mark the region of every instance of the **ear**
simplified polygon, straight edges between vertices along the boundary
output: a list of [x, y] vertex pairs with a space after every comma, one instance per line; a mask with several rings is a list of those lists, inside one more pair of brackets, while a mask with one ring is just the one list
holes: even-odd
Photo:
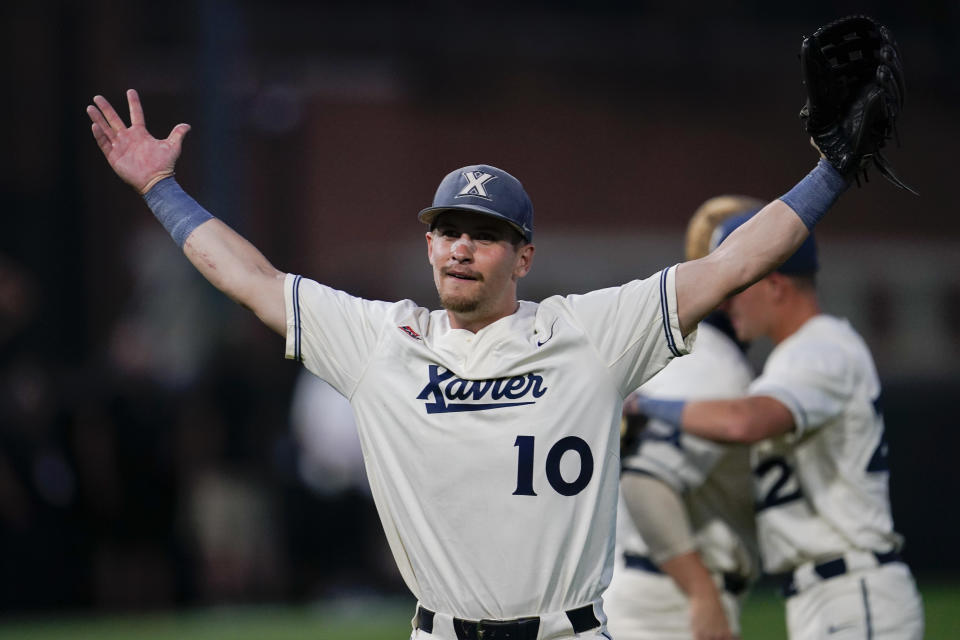
[[770, 294], [771, 300], [775, 303], [782, 303], [786, 298], [789, 292], [788, 289], [792, 284], [787, 276], [775, 271], [769, 274], [765, 279], [768, 283], [770, 290]]
[[535, 251], [535, 246], [529, 243], [520, 247], [517, 251], [517, 258], [513, 275], [515, 280], [525, 277], [531, 268]]
[[427, 246], [428, 262], [433, 266], [433, 241], [434, 237], [432, 231], [426, 231], [425, 235]]

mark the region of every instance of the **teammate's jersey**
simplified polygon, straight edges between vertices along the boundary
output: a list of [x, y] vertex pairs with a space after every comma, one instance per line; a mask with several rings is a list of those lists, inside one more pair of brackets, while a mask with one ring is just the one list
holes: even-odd
[[[694, 532], [698, 550], [706, 566], [716, 572], [733, 573], [749, 580], [758, 573], [749, 454], [748, 445], [725, 445], [674, 430], [664, 425], [650, 424], [637, 452], [624, 460], [624, 469], [648, 473], [664, 481], [683, 495]], [[639, 390], [649, 397], [695, 399], [710, 399], [739, 397], [745, 394], [753, 377], [753, 371], [739, 347], [719, 329], [705, 322], [700, 324], [696, 345], [689, 356], [673, 361]], [[618, 519], [618, 544], [617, 567], [623, 566], [622, 551], [646, 556], [647, 548], [625, 506], [621, 503]], [[661, 431], [667, 437], [656, 437]]]
[[394, 558], [409, 588], [426, 608], [467, 619], [507, 619], [569, 609], [598, 600], [611, 575], [619, 466], [619, 423], [623, 398], [692, 344], [692, 334], [684, 344], [676, 311], [675, 267], [643, 280], [582, 295], [549, 298], [538, 304], [520, 301], [518, 311], [474, 333], [450, 327], [446, 311], [429, 311], [409, 301], [390, 303], [360, 299], [290, 274], [286, 279], [287, 357], [296, 359], [351, 400], [355, 412], [371, 488]]
[[888, 464], [878, 376], [869, 350], [847, 321], [818, 314], [773, 350], [760, 377], [751, 385], [750, 395], [775, 397], [790, 410], [797, 428], [789, 433], [754, 445], [752, 459], [756, 488], [758, 533], [765, 571], [772, 573], [785, 572], [807, 561], [833, 558], [850, 549], [884, 552], [899, 548], [903, 540], [894, 532], [888, 493]]

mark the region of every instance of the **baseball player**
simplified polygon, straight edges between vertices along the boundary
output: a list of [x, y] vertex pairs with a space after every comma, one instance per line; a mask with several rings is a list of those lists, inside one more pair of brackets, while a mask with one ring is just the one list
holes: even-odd
[[[614, 575], [604, 598], [609, 630], [617, 640], [727, 639], [739, 635], [740, 604], [748, 586], [758, 572], [748, 449], [746, 445], [724, 445], [687, 434], [673, 439], [671, 426], [650, 421], [632, 409], [632, 396], [625, 404], [628, 425], [640, 422], [643, 427], [635, 451], [624, 453]], [[651, 397], [717, 398], [744, 395], [754, 375], [725, 313], [716, 310], [701, 322], [695, 346], [690, 356], [674, 360], [639, 390]], [[686, 236], [686, 260], [698, 259], [709, 252], [711, 239], [718, 224], [731, 216], [760, 209], [764, 202], [743, 196], [718, 196], [701, 205], [690, 220]]]
[[849, 182], [823, 160], [787, 194], [768, 205], [710, 255], [613, 288], [532, 303], [518, 300], [516, 287], [533, 263], [533, 206], [520, 182], [506, 171], [487, 165], [472, 165], [452, 172], [441, 181], [431, 206], [421, 211], [427, 254], [443, 309], [430, 311], [408, 300], [392, 303], [360, 299], [273, 267], [255, 247], [205, 210], [182, 190], [172, 175], [188, 125], [178, 124], [164, 141], [148, 134], [139, 97], [129, 90], [129, 127], [101, 95], [88, 108], [94, 137], [115, 173], [136, 189], [200, 273], [286, 339], [286, 353], [347, 397], [353, 405], [373, 496], [400, 573], [418, 601], [411, 637], [444, 639], [607, 638], [601, 595], [612, 573], [619, 464], [618, 440], [623, 399], [674, 358], [689, 351], [698, 322], [732, 292], [762, 277], [792, 253]]
[[[832, 638], [922, 639], [924, 626], [922, 603], [910, 571], [900, 555], [903, 538], [894, 531], [888, 494], [889, 472], [879, 379], [867, 345], [846, 321], [820, 312], [814, 278], [818, 265], [816, 246], [811, 235], [782, 267], [729, 301], [729, 314], [740, 340], [769, 337], [776, 345], [747, 396], [737, 399], [690, 402], [643, 398], [637, 401], [642, 410], [699, 437], [751, 444], [759, 543], [765, 572], [784, 575], [789, 637], [793, 640]], [[734, 217], [721, 225], [721, 238], [750, 217]]]

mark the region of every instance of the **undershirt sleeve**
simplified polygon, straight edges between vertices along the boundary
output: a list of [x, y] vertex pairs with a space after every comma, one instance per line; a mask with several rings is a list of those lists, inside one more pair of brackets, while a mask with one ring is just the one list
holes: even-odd
[[685, 507], [679, 494], [665, 483], [651, 476], [640, 473], [625, 473], [621, 481], [622, 493], [630, 516], [647, 546], [651, 560], [658, 565], [677, 555], [694, 550], [696, 546], [691, 524]]

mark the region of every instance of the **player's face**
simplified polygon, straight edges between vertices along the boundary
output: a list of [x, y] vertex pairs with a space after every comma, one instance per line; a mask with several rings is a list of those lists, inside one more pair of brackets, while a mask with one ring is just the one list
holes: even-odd
[[514, 312], [516, 308], [516, 283], [529, 271], [534, 247], [529, 244], [514, 245], [519, 233], [508, 224], [488, 216], [466, 212], [447, 212], [440, 216], [433, 230], [427, 233], [428, 256], [433, 269], [435, 282], [442, 306], [449, 311], [474, 318], [501, 317]]
[[768, 335], [772, 319], [773, 285], [768, 278], [764, 278], [740, 293], [734, 296], [725, 304], [724, 308], [727, 312], [739, 340], [748, 342], [762, 336]]

